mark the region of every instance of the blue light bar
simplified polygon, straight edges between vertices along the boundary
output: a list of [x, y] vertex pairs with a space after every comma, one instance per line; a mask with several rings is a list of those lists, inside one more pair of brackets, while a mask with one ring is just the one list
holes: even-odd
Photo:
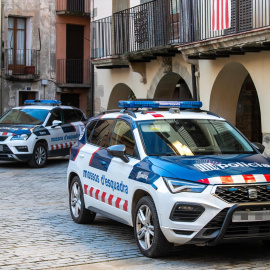
[[118, 105], [122, 108], [178, 108], [187, 109], [198, 108], [198, 109], [202, 107], [202, 102], [200, 101], [119, 101]]
[[61, 101], [57, 100], [25, 100], [24, 103], [24, 105], [49, 105], [54, 106], [61, 105]]

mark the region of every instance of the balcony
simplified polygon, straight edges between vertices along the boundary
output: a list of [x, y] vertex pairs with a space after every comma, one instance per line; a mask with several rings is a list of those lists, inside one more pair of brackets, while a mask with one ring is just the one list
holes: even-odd
[[183, 14], [184, 6], [180, 7], [180, 19], [181, 23], [179, 41], [181, 51], [188, 55], [192, 59], [215, 59], [219, 57], [228, 57], [231, 55], [242, 55], [248, 52], [258, 52], [270, 49], [270, 36], [269, 32], [270, 24], [270, 4], [269, 0], [247, 0], [243, 1], [239, 0], [231, 0], [231, 18], [229, 27], [225, 29], [213, 30], [213, 7], [211, 4], [212, 1], [204, 0], [191, 0], [188, 14]]
[[178, 1], [171, 0], [169, 1], [153, 1], [128, 9], [115, 13], [112, 16], [91, 22], [92, 32], [92, 48], [91, 57], [97, 68], [105, 68], [108, 64], [108, 68], [119, 67], [127, 67], [129, 62], [148, 62], [160, 56], [171, 56], [178, 52], [174, 45], [178, 44], [179, 32], [179, 14], [175, 13], [178, 6]]
[[56, 82], [59, 87], [70, 87], [85, 88], [89, 88], [90, 86], [90, 60], [72, 59], [58, 59], [57, 62], [57, 75]]
[[5, 73], [6, 79], [10, 80], [19, 81], [31, 81], [35, 80], [39, 78], [39, 67], [40, 55], [40, 51], [34, 50], [24, 50], [6, 49], [5, 52]]
[[148, 62], [154, 59], [158, 56], [174, 56], [178, 48], [192, 59], [215, 59], [219, 57], [228, 57], [231, 55], [244, 54], [247, 52], [256, 52], [266, 50], [270, 50], [270, 4], [269, 0], [231, 0], [231, 18], [229, 28], [217, 30], [212, 30], [213, 16], [213, 1], [205, 0], [193, 0], [187, 1], [170, 0], [166, 1], [153, 1], [119, 12], [115, 13], [110, 17], [92, 22], [92, 35], [91, 40], [92, 52], [91, 57], [97, 68], [116, 67], [127, 66], [128, 62]]
[[59, 15], [66, 15], [85, 16], [90, 16], [90, 0], [57, 0], [56, 3], [56, 13]]

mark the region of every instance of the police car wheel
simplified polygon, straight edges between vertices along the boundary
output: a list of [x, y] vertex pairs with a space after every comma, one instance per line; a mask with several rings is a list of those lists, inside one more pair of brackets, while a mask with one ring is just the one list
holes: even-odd
[[84, 200], [83, 195], [83, 190], [78, 176], [75, 176], [72, 181], [70, 186], [69, 195], [69, 203], [70, 211], [72, 218], [76, 223], [83, 224], [88, 224], [93, 222], [95, 218], [96, 215], [97, 214], [85, 208]]
[[159, 223], [158, 217], [155, 205], [151, 197], [146, 196], [140, 199], [136, 207], [134, 221], [134, 232], [137, 244], [142, 254], [148, 257], [159, 257], [168, 255], [173, 245], [167, 241], [162, 232], [160, 228]]
[[28, 163], [30, 167], [37, 168], [41, 168], [45, 166], [47, 162], [47, 156], [48, 158], [47, 150], [46, 146], [42, 143], [36, 143], [32, 156]]

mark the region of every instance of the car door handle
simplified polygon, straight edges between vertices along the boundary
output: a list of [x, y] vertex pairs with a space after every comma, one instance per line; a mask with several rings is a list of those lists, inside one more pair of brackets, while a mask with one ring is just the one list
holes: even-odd
[[80, 154], [80, 156], [79, 154], [80, 158], [84, 158], [84, 154]]

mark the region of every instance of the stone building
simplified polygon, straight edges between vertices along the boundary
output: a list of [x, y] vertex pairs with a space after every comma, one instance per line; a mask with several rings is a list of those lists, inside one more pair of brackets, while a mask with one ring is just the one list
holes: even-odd
[[2, 95], [1, 102], [2, 108], [2, 113], [14, 106], [22, 105], [25, 99], [54, 99], [56, 90], [55, 80], [56, 76], [55, 65], [56, 38], [55, 34], [56, 30], [55, 25], [55, 1], [51, 0], [46, 1], [41, 0], [39, 1], [27, 0], [23, 1], [15, 0], [2, 0], [2, 64], [1, 89]]
[[227, 119], [241, 131], [253, 142], [262, 142], [266, 146], [265, 155], [270, 156], [270, 123], [268, 119], [270, 112], [269, 102], [270, 98], [270, 78], [269, 74], [270, 66], [270, 6], [268, 0], [239, 0], [221, 1], [230, 3], [226, 10], [230, 22], [226, 26], [214, 25], [214, 17], [216, 10], [211, 4], [218, 1], [200, 0], [100, 0], [93, 3], [95, 17], [91, 23], [92, 27], [92, 62], [95, 66], [94, 74], [95, 80], [94, 87], [95, 113], [105, 109], [116, 108], [118, 100], [132, 97], [141, 98], [169, 98], [201, 100], [203, 104], [203, 109], [210, 110]]
[[2, 12], [2, 54], [1, 63], [2, 67], [1, 74], [1, 114], [15, 106], [22, 105], [25, 99], [60, 99], [62, 103], [79, 107], [86, 113], [89, 113], [89, 104], [86, 103], [87, 96], [90, 92], [90, 66], [89, 62], [90, 52], [90, 0], [1, 0]]

